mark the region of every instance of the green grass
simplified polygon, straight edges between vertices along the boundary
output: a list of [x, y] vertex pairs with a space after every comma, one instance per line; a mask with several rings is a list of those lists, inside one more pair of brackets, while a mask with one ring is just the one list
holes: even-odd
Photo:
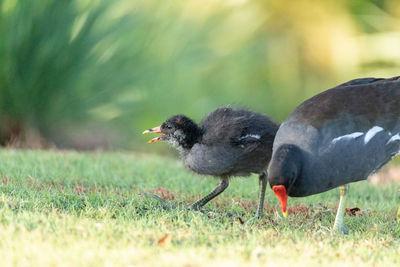
[[[312, 266], [325, 265], [336, 266], [343, 261], [347, 265], [400, 265], [400, 230], [395, 221], [399, 184], [373, 186], [367, 182], [352, 184], [346, 207], [359, 207], [364, 216], [345, 216], [345, 222], [351, 231], [348, 236], [332, 234], [330, 230], [334, 220], [334, 213], [338, 203], [338, 190], [306, 198], [289, 199], [290, 215], [286, 221], [281, 218], [277, 199], [269, 188], [266, 197], [266, 217], [259, 222], [251, 220], [255, 214], [258, 191], [257, 176], [244, 179], [234, 179], [228, 189], [215, 201], [206, 206], [205, 210], [218, 212], [207, 214], [182, 210], [167, 211], [159, 208], [159, 201], [140, 195], [144, 192], [164, 195], [172, 204], [189, 203], [211, 190], [218, 181], [211, 178], [202, 178], [188, 172], [177, 159], [141, 154], [111, 153], [90, 153], [0, 150], [0, 257], [2, 266], [160, 266], [239, 265], [292, 264]], [[167, 233], [172, 240], [162, 246], [157, 243]], [[227, 212], [240, 216], [244, 224], [237, 218], [226, 217]]]

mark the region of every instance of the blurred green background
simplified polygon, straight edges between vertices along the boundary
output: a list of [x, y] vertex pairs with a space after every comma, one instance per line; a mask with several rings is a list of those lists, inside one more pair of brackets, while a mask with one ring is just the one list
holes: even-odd
[[354, 78], [370, 76], [388, 77], [400, 75], [400, 2], [396, 0], [312, 0], [284, 1], [246, 0], [192, 0], [182, 1], [136, 0], [34, 0], [0, 0], [0, 144], [6, 146], [36, 148], [117, 149], [166, 151], [167, 145], [146, 146], [146, 140], [152, 137], [140, 135], [143, 130], [158, 125], [170, 115], [184, 113], [197, 121], [220, 105], [230, 105], [247, 108], [266, 113], [279, 123], [301, 102], [312, 95]]

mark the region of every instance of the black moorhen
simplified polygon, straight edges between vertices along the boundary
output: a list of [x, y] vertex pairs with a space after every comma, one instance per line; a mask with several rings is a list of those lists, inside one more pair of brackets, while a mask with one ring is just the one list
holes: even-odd
[[260, 189], [259, 204], [256, 217], [262, 217], [264, 198], [267, 181], [266, 169], [271, 158], [273, 141], [279, 126], [270, 119], [264, 115], [246, 110], [223, 107], [217, 109], [203, 119], [199, 125], [189, 118], [183, 115], [176, 115], [169, 118], [160, 126], [144, 131], [144, 133], [158, 133], [163, 134], [149, 141], [150, 144], [159, 141], [167, 141], [179, 150], [185, 166], [196, 173], [204, 175], [211, 175], [221, 179], [220, 184], [209, 194], [190, 206], [193, 210], [198, 210], [212, 199], [224, 191], [229, 186], [229, 178], [233, 176], [248, 176], [252, 173], [259, 173], [259, 183]]
[[353, 80], [308, 99], [296, 108], [278, 130], [273, 147], [273, 155], [268, 170], [268, 180], [273, 190], [280, 200], [283, 214], [286, 218], [286, 208], [287, 196], [302, 197], [320, 193], [340, 186], [340, 201], [333, 229], [345, 233], [349, 232], [343, 224], [344, 206], [345, 198], [349, 187], [349, 183], [367, 179], [369, 175], [375, 172], [400, 152], [400, 76], [389, 79], [367, 78]]

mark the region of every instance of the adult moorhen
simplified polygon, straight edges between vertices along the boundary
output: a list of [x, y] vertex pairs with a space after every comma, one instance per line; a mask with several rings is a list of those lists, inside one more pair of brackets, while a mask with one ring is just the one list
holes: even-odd
[[258, 218], [262, 217], [264, 199], [267, 180], [266, 169], [271, 158], [273, 141], [279, 126], [266, 116], [246, 110], [223, 107], [217, 109], [203, 119], [199, 125], [189, 118], [183, 115], [176, 115], [169, 118], [160, 126], [144, 131], [144, 133], [158, 133], [163, 134], [148, 142], [167, 141], [178, 149], [186, 167], [198, 174], [209, 175], [220, 178], [221, 182], [211, 193], [190, 206], [193, 210], [198, 210], [212, 199], [224, 191], [229, 186], [229, 178], [235, 176], [248, 176], [252, 173], [259, 173], [259, 180], [260, 192], [257, 213]]
[[340, 201], [333, 229], [345, 233], [349, 232], [343, 224], [344, 202], [350, 183], [366, 179], [389, 161], [400, 151], [400, 76], [389, 79], [367, 78], [353, 80], [317, 95], [307, 100], [296, 108], [278, 130], [273, 147], [273, 155], [268, 170], [268, 180], [273, 190], [280, 200], [283, 214], [286, 218], [286, 210], [287, 196], [302, 197], [320, 193], [340, 186]]

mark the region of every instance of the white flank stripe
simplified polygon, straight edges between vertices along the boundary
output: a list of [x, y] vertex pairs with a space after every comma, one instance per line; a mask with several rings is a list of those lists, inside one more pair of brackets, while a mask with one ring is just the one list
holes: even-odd
[[394, 141], [400, 140], [400, 136], [399, 133], [395, 135], [390, 138], [386, 144], [387, 144]]
[[349, 134], [338, 137], [333, 139], [332, 142], [333, 143], [335, 143], [343, 139], [354, 139], [364, 134], [361, 132], [355, 132], [350, 134]]
[[366, 144], [379, 132], [384, 130], [383, 128], [378, 126], [375, 126], [369, 130], [366, 134], [364, 140], [364, 144]]
[[241, 140], [251, 137], [251, 138], [260, 139], [260, 135], [254, 134], [247, 134], [247, 135], [240, 137], [239, 140]]

